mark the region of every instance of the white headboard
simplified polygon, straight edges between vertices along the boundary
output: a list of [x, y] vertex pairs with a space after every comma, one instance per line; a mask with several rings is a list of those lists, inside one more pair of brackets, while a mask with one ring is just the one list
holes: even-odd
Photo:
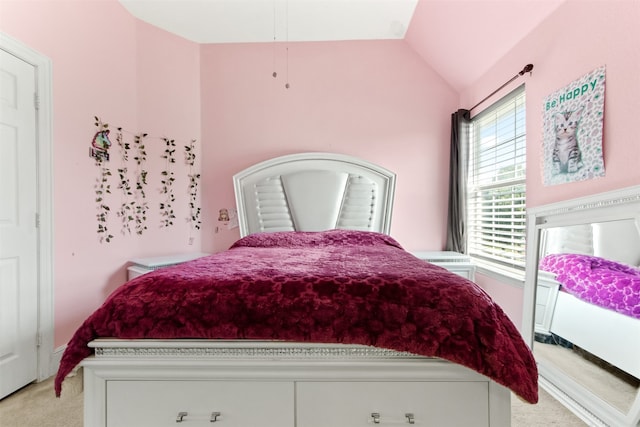
[[591, 223], [550, 228], [543, 230], [541, 240], [541, 255], [564, 253], [575, 253], [596, 256], [624, 263], [633, 266], [640, 266], [640, 218], [625, 218]]
[[395, 174], [375, 164], [347, 155], [314, 152], [288, 155], [264, 161], [237, 173], [233, 178], [241, 237], [258, 232], [293, 231], [321, 231], [335, 228], [373, 231], [389, 234], [395, 187]]

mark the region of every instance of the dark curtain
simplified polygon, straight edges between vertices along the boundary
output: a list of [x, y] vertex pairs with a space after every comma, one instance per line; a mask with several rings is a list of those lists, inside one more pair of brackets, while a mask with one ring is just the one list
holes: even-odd
[[450, 160], [448, 215], [447, 232], [447, 238], [445, 250], [466, 253], [466, 240], [467, 236], [466, 221], [466, 197], [467, 171], [470, 118], [470, 111], [461, 109], [451, 115], [451, 135]]

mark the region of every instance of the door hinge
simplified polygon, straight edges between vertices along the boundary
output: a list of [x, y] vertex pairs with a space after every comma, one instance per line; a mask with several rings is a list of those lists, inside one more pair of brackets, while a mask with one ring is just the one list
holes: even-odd
[[34, 107], [36, 110], [40, 110], [39, 109], [40, 104], [39, 97], [38, 93], [34, 93]]
[[42, 335], [41, 333], [37, 333], [36, 336], [36, 347], [40, 347], [42, 344]]
[[40, 218], [39, 213], [35, 213], [35, 227], [38, 228], [40, 227]]

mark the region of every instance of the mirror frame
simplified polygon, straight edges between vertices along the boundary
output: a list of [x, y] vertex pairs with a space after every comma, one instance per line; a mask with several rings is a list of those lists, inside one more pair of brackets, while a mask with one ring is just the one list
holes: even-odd
[[[527, 235], [526, 264], [523, 311], [522, 333], [527, 343], [533, 348], [534, 338], [536, 294], [541, 233], [543, 229], [554, 227], [633, 218], [640, 221], [640, 185], [527, 209]], [[572, 379], [564, 372], [543, 360], [538, 360], [539, 383], [542, 388], [590, 425], [611, 425], [623, 427], [640, 427], [640, 390], [627, 414], [612, 406]]]

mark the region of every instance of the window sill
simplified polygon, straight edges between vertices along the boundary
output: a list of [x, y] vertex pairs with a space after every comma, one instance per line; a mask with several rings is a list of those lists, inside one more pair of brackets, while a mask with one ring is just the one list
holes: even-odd
[[476, 266], [476, 274], [484, 275], [496, 280], [518, 288], [523, 289], [525, 280], [525, 271], [511, 268], [497, 266], [480, 259], [472, 257], [472, 261]]

